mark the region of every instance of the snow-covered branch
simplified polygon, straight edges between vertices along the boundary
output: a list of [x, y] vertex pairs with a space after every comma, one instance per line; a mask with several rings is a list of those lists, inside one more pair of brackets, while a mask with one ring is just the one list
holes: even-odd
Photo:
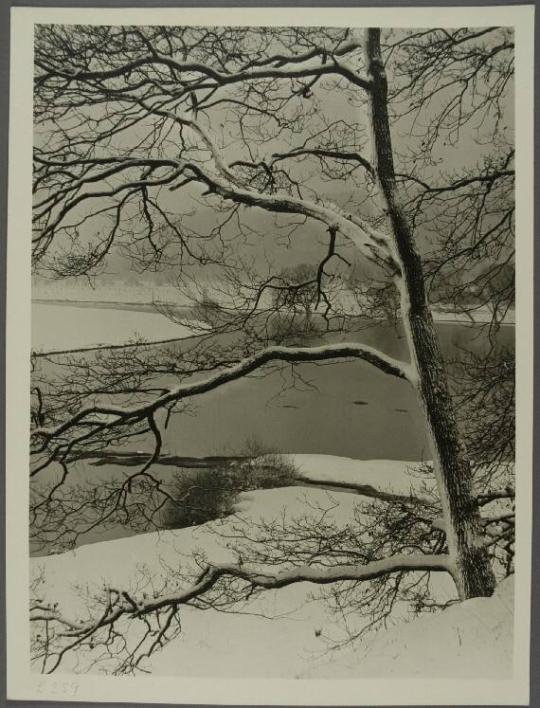
[[[281, 56], [275, 59], [276, 66], [248, 67], [243, 70], [226, 73], [213, 68], [209, 63], [195, 62], [181, 62], [155, 51], [109, 69], [80, 70], [63, 68], [39, 58], [35, 65], [42, 71], [37, 80], [39, 85], [43, 85], [52, 79], [61, 78], [71, 82], [101, 82], [122, 77], [127, 77], [134, 72], [149, 67], [166, 67], [180, 80], [187, 76], [193, 85], [193, 78], [210, 80], [213, 86], [219, 87], [251, 81], [257, 81], [271, 79], [297, 79], [318, 77], [328, 75], [337, 75], [345, 78], [354, 85], [366, 91], [370, 91], [370, 82], [356, 72], [344, 62], [340, 62], [335, 58], [330, 62], [326, 61], [324, 48], [308, 56], [292, 57]], [[336, 57], [343, 55], [357, 49], [358, 45], [352, 44], [333, 52]], [[202, 87], [208, 89], [212, 85], [206, 84]], [[202, 88], [199, 83], [195, 88]]]
[[390, 248], [388, 236], [374, 228], [366, 221], [350, 213], [344, 212], [334, 204], [297, 198], [284, 194], [276, 193], [272, 194], [264, 193], [248, 187], [241, 187], [224, 179], [218, 174], [212, 174], [197, 164], [191, 163], [185, 165], [185, 170], [193, 174], [195, 180], [205, 183], [210, 193], [215, 193], [228, 200], [251, 207], [257, 207], [270, 212], [304, 215], [322, 223], [332, 229], [340, 232], [350, 241], [370, 260], [375, 259], [386, 264], [394, 273], [400, 270]]
[[367, 171], [370, 176], [374, 177], [374, 169], [371, 163], [363, 155], [358, 152], [347, 151], [343, 150], [332, 150], [324, 148], [310, 148], [305, 147], [293, 149], [287, 152], [274, 153], [272, 156], [274, 162], [300, 157], [311, 156], [317, 157], [323, 159], [330, 159], [340, 161], [351, 162], [355, 162], [361, 165]]
[[266, 364], [279, 361], [292, 363], [329, 361], [337, 359], [360, 359], [369, 363], [385, 373], [406, 380], [411, 380], [408, 365], [393, 358], [369, 346], [356, 343], [347, 343], [310, 347], [270, 347], [238, 363], [203, 380], [179, 385], [146, 404], [130, 408], [102, 405], [83, 408], [68, 420], [58, 426], [50, 428], [36, 428], [33, 432], [33, 438], [48, 441], [57, 438], [69, 430], [84, 426], [101, 430], [105, 426], [116, 426], [121, 422], [134, 422], [146, 419], [156, 411], [172, 403], [187, 398], [203, 394], [252, 373]]
[[[36, 212], [34, 218], [39, 227], [36, 235], [33, 239], [38, 257], [44, 254], [53, 240], [56, 231], [61, 228], [66, 217], [89, 201], [113, 198], [126, 192], [145, 190], [153, 187], [168, 186], [172, 192], [190, 183], [197, 182], [205, 185], [209, 193], [217, 194], [227, 200], [250, 207], [257, 207], [269, 212], [301, 215], [315, 220], [340, 233], [357, 247], [368, 259], [389, 267], [392, 273], [399, 272], [399, 267], [390, 247], [388, 235], [374, 228], [370, 223], [354, 214], [345, 212], [336, 204], [319, 200], [315, 201], [278, 192], [272, 193], [261, 192], [240, 179], [229, 167], [211, 135], [196, 121], [183, 114], [146, 106], [143, 101], [138, 101], [148, 112], [169, 120], [182, 127], [190, 128], [198, 137], [202, 144], [202, 148], [210, 152], [214, 169], [210, 169], [199, 161], [189, 161], [179, 158], [147, 159], [120, 155], [114, 158], [70, 160], [70, 164], [87, 168], [108, 166], [106, 170], [85, 172], [83, 176], [48, 194]], [[127, 176], [126, 181], [112, 188], [105, 184], [95, 191], [89, 191], [86, 187], [112, 176]], [[37, 162], [43, 167], [57, 167], [58, 163], [39, 157]], [[138, 179], [133, 179], [132, 171], [134, 167], [145, 169]], [[161, 168], [166, 168], [166, 172], [150, 180], [150, 174]], [[46, 225], [41, 226], [43, 218], [47, 220]]]
[[[414, 572], [452, 572], [447, 555], [414, 555], [398, 554], [385, 559], [372, 561], [363, 565], [338, 565], [333, 567], [311, 566], [298, 566], [273, 572], [249, 567], [240, 563], [208, 564], [193, 582], [182, 589], [169, 594], [165, 593], [149, 598], [144, 594], [138, 597], [122, 588], [105, 588], [103, 596], [94, 611], [96, 615], [86, 620], [69, 617], [57, 605], [50, 605], [36, 598], [31, 607], [31, 620], [39, 629], [33, 631], [35, 659], [42, 661], [43, 673], [54, 673], [66, 655], [83, 647], [90, 650], [104, 646], [111, 655], [116, 655], [120, 662], [119, 672], [134, 671], [143, 660], [180, 632], [179, 608], [203, 597], [222, 580], [240, 580], [253, 589], [279, 589], [293, 584], [306, 582], [318, 585], [325, 585], [342, 581], [370, 581], [393, 573]], [[122, 651], [114, 652], [109, 649], [128, 629], [120, 622], [140, 620], [144, 628], [143, 636], [134, 649], [128, 649], [127, 640], [121, 640]], [[121, 659], [122, 652], [128, 655]]]
[[136, 617], [158, 611], [171, 606], [177, 607], [188, 603], [211, 589], [221, 578], [228, 576], [244, 580], [254, 586], [269, 589], [279, 589], [295, 583], [306, 582], [317, 584], [327, 584], [342, 581], [366, 581], [396, 572], [414, 572], [419, 571], [442, 572], [451, 572], [451, 565], [447, 555], [412, 555], [400, 554], [387, 558], [371, 562], [361, 566], [349, 565], [336, 566], [328, 568], [316, 566], [293, 567], [273, 573], [246, 567], [241, 564], [215, 564], [206, 566], [193, 584], [179, 592], [150, 599], [126, 597], [126, 593], [120, 589], [108, 589], [117, 599], [104, 616], [95, 621], [81, 625], [80, 621], [70, 619], [57, 612], [55, 608], [45, 608], [37, 603], [32, 609], [32, 620], [37, 621], [46, 619], [56, 621], [73, 631], [75, 636], [85, 634], [92, 629], [111, 624], [125, 614]]

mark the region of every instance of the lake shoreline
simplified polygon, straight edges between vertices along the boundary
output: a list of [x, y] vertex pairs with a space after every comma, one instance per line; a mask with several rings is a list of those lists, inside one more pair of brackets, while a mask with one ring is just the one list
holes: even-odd
[[[161, 314], [157, 308], [159, 304], [175, 310], [179, 313], [189, 314], [192, 309], [191, 305], [158, 301], [154, 302], [119, 301], [97, 300], [82, 300], [60, 299], [32, 298], [32, 304], [61, 306], [81, 308], [132, 311]], [[435, 322], [439, 324], [469, 324], [473, 325], [488, 324], [490, 320], [483, 311], [479, 314], [470, 317], [465, 314], [449, 310], [432, 308], [432, 315]], [[514, 311], [508, 313], [508, 321], [501, 322], [499, 326], [515, 326]], [[350, 313], [350, 317], [361, 316]]]
[[[180, 325], [169, 319], [157, 309], [157, 303], [148, 303], [104, 301], [66, 300], [37, 298], [32, 300], [32, 305], [40, 307], [57, 307], [87, 310], [103, 310], [112, 313], [113, 311], [134, 313], [130, 317], [136, 317], [135, 313], [143, 313], [145, 318], [152, 316], [163, 318], [163, 334], [168, 328], [173, 336], [165, 337], [160, 337], [161, 325], [157, 331], [154, 327], [150, 337], [143, 332], [138, 336], [137, 325], [133, 324], [137, 329], [130, 333], [126, 333], [115, 341], [89, 341], [83, 342], [79, 345], [54, 348], [54, 345], [48, 346], [32, 345], [32, 351], [40, 356], [88, 352], [103, 349], [115, 349], [139, 346], [143, 344], [155, 345], [172, 343], [177, 341], [194, 339], [204, 336], [204, 332], [194, 330], [187, 325]], [[480, 327], [490, 322], [483, 316], [473, 320], [459, 313], [434, 310], [432, 314], [437, 327], [447, 326]], [[192, 309], [184, 305], [166, 304], [188, 322]], [[515, 321], [507, 321], [499, 324], [504, 328], [515, 327]], [[383, 320], [373, 322], [373, 326], [380, 326], [385, 324]], [[175, 325], [182, 330], [182, 334], [171, 331]]]
[[[47, 305], [94, 309], [112, 309], [124, 311], [132, 311], [158, 313], [156, 308], [157, 302], [131, 302], [98, 300], [94, 301], [88, 300], [54, 299], [39, 298], [33, 298], [31, 302], [38, 305]], [[169, 303], [162, 303], [169, 307], [173, 307], [179, 311], [189, 312], [190, 307], [186, 305], [172, 305]]]
[[[191, 400], [187, 409], [172, 417], [169, 426], [163, 432], [163, 451], [178, 457], [235, 456], [244, 454], [251, 439], [260, 442], [265, 449], [296, 453], [338, 454], [359, 459], [385, 458], [406, 460], [425, 459], [429, 449], [415, 392], [405, 381], [384, 374], [363, 361], [353, 359], [326, 364], [302, 362], [292, 371], [286, 366], [269, 367], [258, 376], [248, 376]], [[153, 320], [146, 331], [146, 343], [86, 347], [79, 355], [74, 351], [81, 333], [87, 337], [86, 323], [95, 326], [91, 336], [108, 322], [112, 334], [124, 334], [126, 319], [136, 320], [143, 315], [97, 310], [46, 306], [39, 325], [48, 337], [34, 357], [34, 375], [60, 383], [65, 371], [62, 367], [64, 357], [91, 367], [95, 357], [98, 366], [107, 365], [104, 358], [120, 352], [129, 366], [130, 353], [139, 350], [153, 360], [162, 351], [167, 360], [180, 361], [184, 356], [189, 361], [211, 342], [206, 334], [182, 338], [182, 330], [178, 328], [174, 343], [162, 344], [150, 341], [148, 335], [160, 336], [161, 318], [146, 314], [145, 318]], [[458, 325], [437, 327], [442, 348], [450, 368], [464, 350], [480, 356], [492, 344], [488, 341], [486, 328]], [[407, 345], [403, 334], [391, 327], [372, 326], [356, 332], [328, 337], [329, 343], [343, 340], [360, 341], [396, 359], [407, 360]], [[242, 356], [244, 352], [240, 338], [223, 335], [215, 343], [217, 353], [224, 352], [226, 356]], [[154, 376], [154, 385], [166, 389], [178, 385], [178, 377], [172, 372]], [[515, 330], [504, 327], [497, 334], [497, 345], [513, 349]], [[145, 434], [131, 446], [130, 453], [153, 450], [152, 436]], [[67, 353], [42, 356], [47, 351], [65, 349]], [[63, 331], [74, 336], [72, 340], [60, 341]], [[313, 405], [313, 389], [317, 390], [317, 405]], [[133, 464], [145, 464], [141, 457], [133, 459]], [[308, 345], [320, 343], [311, 339]]]

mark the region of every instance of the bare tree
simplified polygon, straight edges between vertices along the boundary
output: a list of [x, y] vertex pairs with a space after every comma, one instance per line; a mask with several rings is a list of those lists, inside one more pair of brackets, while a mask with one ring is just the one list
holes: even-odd
[[[34, 264], [61, 277], [97, 273], [109, 256], [129, 257], [142, 268], [176, 267], [181, 287], [201, 292], [202, 273], [215, 285], [199, 310], [203, 336], [188, 350], [172, 345], [164, 351], [142, 344], [108, 354], [91, 354], [71, 363], [72, 383], [65, 385], [70, 363], [40, 356], [46, 375], [36, 377], [32, 418], [33, 479], [57, 472], [34, 503], [34, 525], [47, 531], [88, 509], [100, 508], [94, 524], [120, 513], [129, 518], [146, 514], [140, 494], [157, 493], [154, 510], [171, 500], [165, 484], [150, 471], [162, 452], [162, 425], [190, 399], [271, 366], [361, 359], [386, 374], [407, 381], [419, 399], [430, 441], [439, 510], [428, 515], [420, 552], [404, 543], [374, 556], [323, 566], [304, 560], [290, 568], [261, 571], [243, 564], [206, 565], [188, 588], [144, 603], [118, 590], [107, 589], [103, 615], [80, 626], [37, 603], [33, 619], [60, 624], [75, 647], [124, 619], [166, 612], [164, 630], [149, 629], [150, 650], [159, 645], [174, 624], [178, 607], [238, 581], [244, 589], [275, 588], [306, 580], [319, 584], [372, 580], [420, 571], [450, 573], [461, 599], [492, 594], [495, 582], [479, 500], [473, 489], [471, 466], [460, 432], [426, 288], [464, 263], [489, 262], [488, 271], [470, 265], [470, 282], [495, 281], [495, 271], [512, 258], [513, 156], [506, 115], [514, 49], [510, 32], [499, 28], [385, 32], [372, 28], [360, 36], [348, 29], [270, 28], [78, 27], [41, 26], [36, 31]], [[303, 291], [328, 333], [351, 331], [358, 319], [358, 311], [351, 312], [349, 268], [362, 259], [380, 281], [395, 289], [410, 359], [402, 362], [360, 342], [273, 343], [271, 322]], [[142, 467], [76, 506], [67, 486], [70, 466], [83, 455], [137, 435], [152, 435], [155, 450]], [[268, 254], [265, 260], [247, 259], [248, 248], [270, 231], [271, 254], [294, 243], [309, 244], [315, 263], [302, 282], [287, 278]], [[438, 167], [449, 153], [464, 160], [450, 176]], [[66, 648], [57, 650], [54, 671]], [[460, 140], [471, 150], [456, 152]], [[407, 141], [395, 136], [409, 130]]]

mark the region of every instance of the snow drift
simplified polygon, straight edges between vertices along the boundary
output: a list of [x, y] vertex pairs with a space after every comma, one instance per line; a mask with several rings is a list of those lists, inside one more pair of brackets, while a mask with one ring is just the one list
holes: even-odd
[[[148, 670], [157, 675], [272, 678], [437, 677], [505, 678], [512, 674], [513, 618], [513, 585], [511, 577], [502, 583], [492, 598], [472, 600], [453, 605], [444, 611], [389, 623], [387, 628], [337, 650], [329, 650], [328, 638], [335, 634], [339, 620], [326, 603], [315, 597], [313, 584], [301, 583], [262, 594], [234, 613], [181, 607], [182, 633], [149, 659]], [[213, 563], [235, 561], [235, 552], [222, 533], [233, 520], [222, 522], [221, 533], [212, 532], [212, 524], [146, 534], [83, 546], [71, 552], [32, 560], [32, 575], [37, 581], [37, 590], [43, 602], [58, 603], [59, 610], [71, 616], [87, 616], [89, 597], [105, 585], [140, 592], [143, 580], [151, 593], [173, 569], [193, 567], [193, 552], [200, 551]], [[301, 479], [360, 484], [402, 496], [428, 489], [432, 482], [408, 463], [387, 461], [360, 461], [320, 455], [293, 455]], [[359, 496], [322, 489], [291, 487], [242, 494], [237, 512], [244, 522], [313, 513], [328, 506], [328, 514], [344, 524], [351, 519]], [[435, 584], [438, 601], [455, 600], [455, 590], [448, 576], [441, 575]], [[79, 656], [61, 663], [60, 672], [88, 670]]]

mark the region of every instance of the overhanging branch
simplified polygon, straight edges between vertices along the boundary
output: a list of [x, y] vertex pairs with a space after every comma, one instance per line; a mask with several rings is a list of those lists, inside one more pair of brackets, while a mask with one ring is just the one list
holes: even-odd
[[[96, 608], [97, 616], [84, 622], [65, 616], [57, 606], [48, 605], [37, 599], [31, 607], [31, 622], [55, 626], [55, 647], [37, 635], [39, 641], [43, 646], [41, 650], [46, 673], [54, 673], [67, 653], [83, 645], [91, 649], [100, 642], [98, 633], [105, 633], [103, 643], [118, 633], [117, 627], [120, 620], [142, 620], [147, 623], [157, 618], [159, 630], [152, 632], [151, 626], [138, 646], [140, 656], [129, 655], [128, 669], [136, 668], [142, 657], [150, 655], [166, 641], [170, 639], [162, 627], [169, 627], [182, 605], [190, 604], [207, 593], [222, 579], [237, 579], [244, 582], [253, 589], [279, 589], [293, 584], [305, 582], [322, 585], [343, 581], [367, 581], [398, 572], [453, 572], [447, 555], [425, 554], [408, 555], [397, 554], [388, 558], [373, 561], [363, 565], [339, 565], [331, 568], [313, 565], [297, 566], [272, 573], [234, 563], [207, 565], [191, 585], [181, 590], [149, 599], [145, 595], [137, 597], [122, 589], [106, 588], [102, 603]], [[145, 640], [149, 640], [149, 646], [141, 647]], [[158, 617], [167, 618], [164, 624]]]
[[[228, 383], [246, 376], [268, 363], [281, 361], [293, 363], [330, 361], [337, 359], [360, 359], [369, 363], [385, 373], [409, 381], [411, 380], [408, 364], [397, 360], [369, 346], [356, 343], [347, 343], [310, 347], [270, 347], [253, 356], [242, 360], [236, 364], [201, 381], [179, 385], [147, 404], [131, 408], [124, 408], [115, 406], [99, 405], [83, 408], [67, 421], [53, 428], [36, 428], [32, 434], [34, 439], [44, 440], [44, 445], [67, 432], [79, 428], [93, 428], [102, 432], [104, 427], [112, 427], [120, 424], [137, 422], [146, 419], [156, 411], [174, 402], [206, 393]], [[43, 446], [39, 446], [39, 450], [43, 451]]]

